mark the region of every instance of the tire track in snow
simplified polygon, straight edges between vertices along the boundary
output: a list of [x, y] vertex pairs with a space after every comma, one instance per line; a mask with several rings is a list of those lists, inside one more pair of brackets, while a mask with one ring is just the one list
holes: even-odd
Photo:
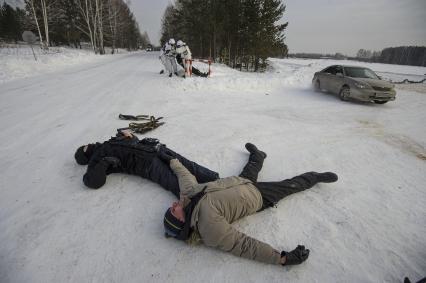
[[409, 137], [405, 135], [399, 134], [395, 134], [386, 132], [384, 128], [381, 124], [364, 120], [357, 120], [363, 127], [365, 129], [369, 132], [369, 135], [393, 147], [397, 148], [402, 151], [410, 154], [423, 161], [426, 161], [426, 150], [423, 145]]

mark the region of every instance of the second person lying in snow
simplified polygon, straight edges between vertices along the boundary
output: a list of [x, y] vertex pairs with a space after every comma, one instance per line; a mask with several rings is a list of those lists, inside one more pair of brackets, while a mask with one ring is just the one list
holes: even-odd
[[282, 251], [280, 252], [269, 245], [246, 235], [233, 228], [231, 223], [246, 216], [273, 206], [286, 196], [308, 189], [320, 182], [329, 183], [337, 181], [338, 177], [335, 173], [329, 172], [322, 173], [310, 172], [285, 180], [277, 182], [257, 182], [258, 174], [262, 167], [266, 154], [256, 148], [253, 144], [247, 143], [246, 148], [250, 153], [249, 160], [240, 175], [221, 179], [202, 184], [198, 183], [194, 175], [185, 168], [178, 159], [163, 152], [159, 154], [160, 158], [169, 164], [173, 171], [177, 176], [180, 188], [180, 202], [174, 202], [166, 212], [164, 218], [164, 226], [166, 236], [193, 243], [201, 241], [207, 246], [218, 248], [238, 256], [271, 264], [292, 265], [301, 263], [307, 259], [310, 251], [303, 246], [298, 246], [291, 252]]

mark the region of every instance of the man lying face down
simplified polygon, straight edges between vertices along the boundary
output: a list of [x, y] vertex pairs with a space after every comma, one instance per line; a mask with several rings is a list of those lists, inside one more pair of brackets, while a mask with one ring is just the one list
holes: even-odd
[[275, 205], [284, 197], [310, 188], [320, 182], [328, 183], [336, 182], [338, 178], [336, 174], [331, 172], [322, 173], [310, 172], [285, 180], [277, 182], [257, 182], [258, 174], [262, 167], [266, 154], [258, 149], [252, 143], [248, 143], [244, 146], [250, 153], [249, 159], [240, 175], [221, 179], [201, 184], [197, 179], [179, 160], [165, 152], [160, 153], [161, 159], [169, 164], [179, 181], [180, 191], [180, 200], [174, 203], [166, 212], [164, 218], [165, 235], [189, 242], [202, 241], [206, 246], [218, 248], [224, 251], [230, 252], [237, 256], [272, 264], [291, 265], [300, 264], [309, 257], [309, 249], [299, 245], [292, 252], [278, 251], [267, 244], [243, 234], [232, 227], [231, 223], [246, 216]]
[[169, 166], [159, 159], [158, 154], [162, 153], [177, 159], [201, 183], [215, 180], [219, 178], [219, 174], [189, 160], [168, 148], [155, 139], [147, 138], [140, 140], [134, 135], [127, 131], [122, 131], [106, 142], [84, 145], [78, 148], [75, 154], [75, 158], [78, 164], [83, 165], [88, 165], [87, 171], [83, 177], [84, 184], [90, 188], [97, 189], [101, 187], [105, 184], [107, 175], [114, 173], [124, 173], [141, 176], [154, 182], [160, 185], [167, 190], [171, 191], [176, 197], [180, 198], [178, 179]]

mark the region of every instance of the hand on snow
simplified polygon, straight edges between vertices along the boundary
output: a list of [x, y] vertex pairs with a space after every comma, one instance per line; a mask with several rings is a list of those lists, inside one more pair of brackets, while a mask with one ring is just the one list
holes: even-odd
[[129, 129], [125, 129], [127, 130], [122, 130], [121, 133], [122, 135], [128, 138], [132, 138], [133, 136], [132, 131]]
[[306, 247], [299, 245], [295, 249], [290, 252], [282, 251], [281, 254], [281, 258], [285, 257], [285, 262], [281, 265], [293, 265], [300, 264], [308, 258], [310, 250], [304, 248]]

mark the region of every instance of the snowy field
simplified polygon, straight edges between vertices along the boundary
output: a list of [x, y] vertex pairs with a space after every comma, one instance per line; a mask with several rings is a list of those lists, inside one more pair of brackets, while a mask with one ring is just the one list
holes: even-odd
[[[92, 50], [88, 49], [72, 49], [60, 47], [52, 47], [47, 51], [43, 51], [37, 46], [33, 47], [34, 54], [29, 46], [25, 44], [14, 44], [1, 48], [0, 46], [0, 84], [9, 81], [20, 78], [29, 77], [42, 73], [48, 73], [84, 63], [104, 61], [114, 57], [108, 54], [105, 56], [94, 56]], [[120, 49], [118, 53], [127, 53], [127, 51]], [[105, 50], [109, 53], [111, 50]]]
[[[406, 275], [414, 282], [426, 276], [426, 130], [426, 93], [398, 88], [396, 101], [381, 105], [344, 102], [329, 94], [312, 92], [310, 85], [313, 73], [339, 61], [323, 60], [272, 59], [270, 71], [261, 74], [243, 73], [215, 64], [211, 79], [169, 77], [157, 74], [161, 68], [157, 53], [139, 52], [106, 57], [88, 56], [74, 64], [60, 64], [49, 57], [42, 67], [30, 67], [12, 73], [19, 62], [1, 56], [0, 113], [0, 186], [0, 282], [325, 282], [401, 282]], [[73, 155], [76, 148], [85, 143], [106, 140], [127, 122], [117, 119], [118, 113], [163, 116], [166, 124], [147, 135], [158, 138], [169, 147], [225, 176], [239, 174], [248, 157], [243, 145], [249, 140], [269, 154], [259, 177], [261, 181], [281, 180], [308, 171], [334, 171], [340, 176], [337, 183], [320, 185], [282, 200], [277, 207], [246, 218], [234, 224], [238, 229], [281, 250], [290, 250], [302, 243], [311, 250], [310, 258], [300, 266], [286, 267], [261, 264], [202, 246], [191, 247], [182, 242], [164, 238], [162, 220], [164, 211], [173, 200], [173, 195], [152, 182], [139, 177], [120, 174], [109, 175], [105, 186], [98, 190], [87, 189], [81, 181], [86, 167], [75, 164]], [[426, 68], [361, 63], [380, 73], [395, 76], [422, 77]], [[206, 70], [206, 65], [199, 63], [201, 69]], [[33, 73], [27, 72], [33, 68], [39, 68]]]

